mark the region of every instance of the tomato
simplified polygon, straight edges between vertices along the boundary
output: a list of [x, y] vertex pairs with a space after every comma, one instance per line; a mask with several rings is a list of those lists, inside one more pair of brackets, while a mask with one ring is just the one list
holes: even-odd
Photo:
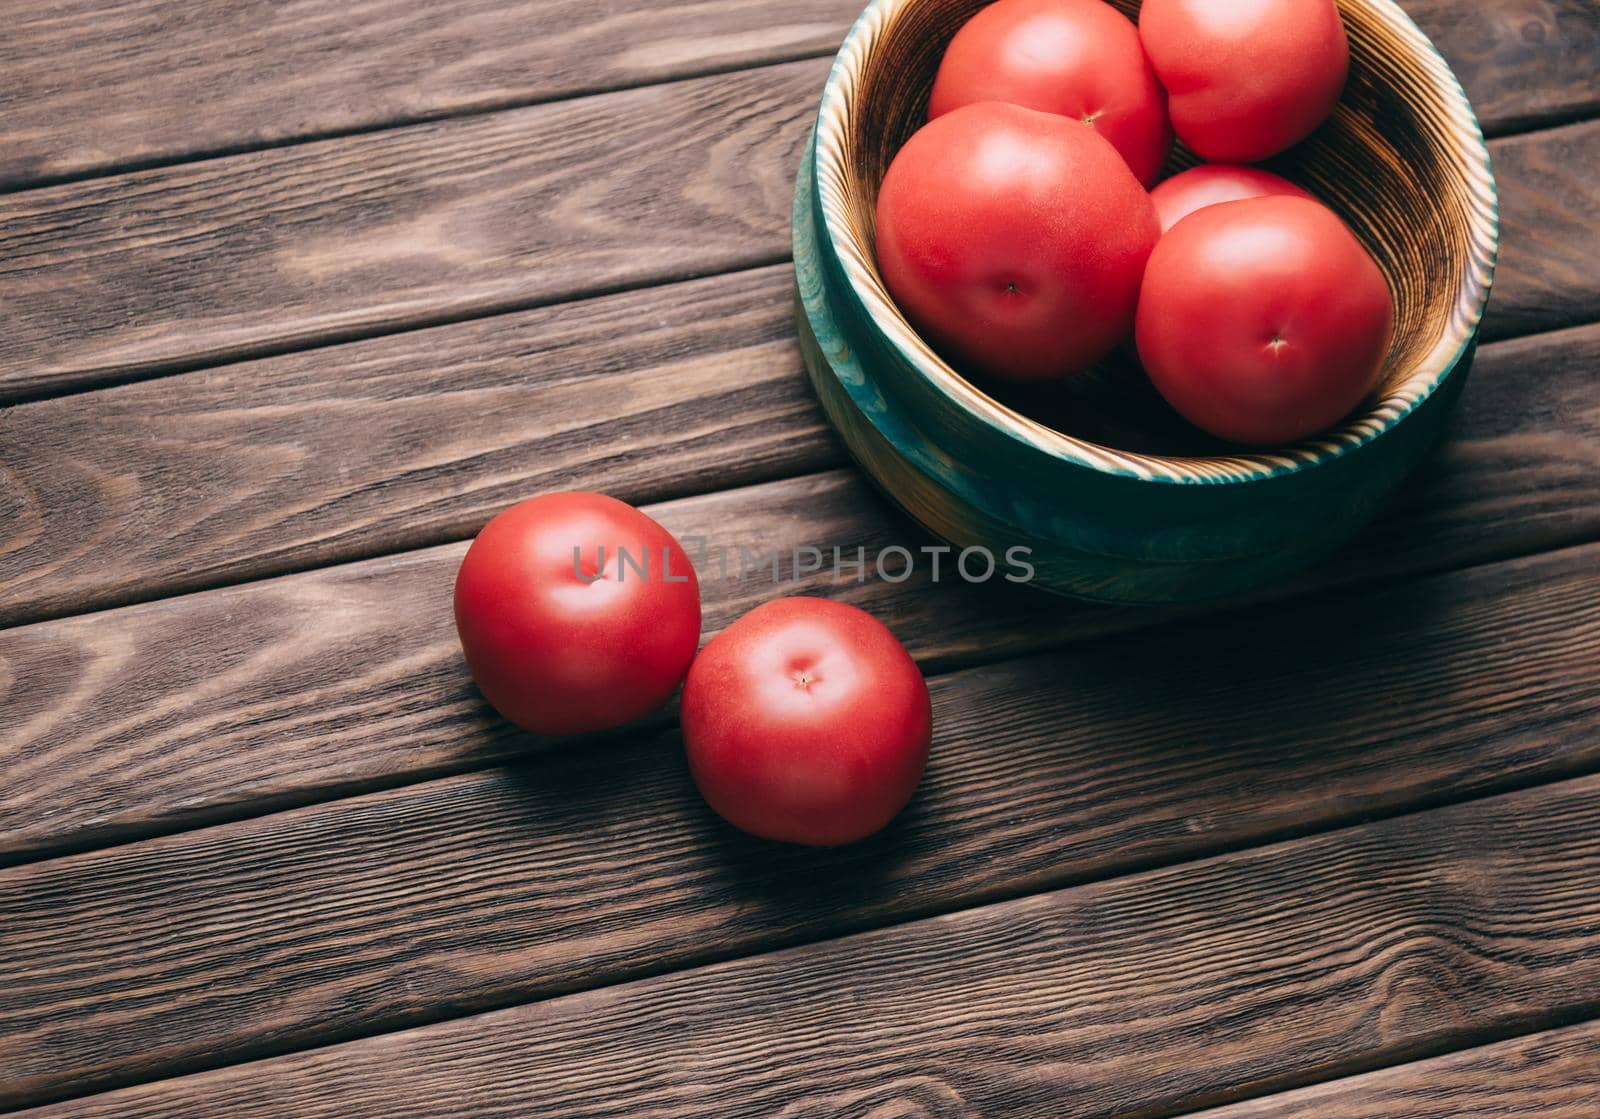
[[1149, 196], [1105, 138], [1065, 117], [999, 102], [984, 102], [951, 111], [926, 124], [900, 149], [887, 172], [877, 201], [876, 253], [885, 284], [910, 321], [947, 356], [996, 377], [1021, 380], [1058, 378], [1084, 369], [1109, 352], [1130, 327], [1142, 269], [1159, 233]]
[[1303, 140], [1331, 115], [1344, 87], [1350, 62], [1347, 37], [1334, 0], [1144, 0], [1139, 17], [1139, 31], [1149, 59], [1166, 90], [1172, 124], [1179, 138], [1205, 160], [1248, 164], [1275, 154]]
[[598, 731], [633, 721], [663, 703], [683, 677], [697, 648], [701, 621], [698, 582], [691, 563], [673, 536], [648, 516], [621, 501], [594, 493], [558, 493], [527, 500], [500, 513], [477, 535], [460, 567], [454, 589], [455, 622], [468, 665], [484, 697], [505, 717], [524, 729], [548, 735]]
[[1153, 183], [1164, 164], [1173, 140], [1164, 94], [1145, 55], [1133, 22], [1102, 0], [1000, 0], [978, 11], [956, 34], [943, 57], [929, 100], [930, 120], [961, 106], [994, 99], [1070, 117], [1094, 128], [1117, 149], [1141, 183]]
[[1392, 337], [1393, 299], [1378, 267], [1340, 218], [1318, 202], [1278, 195], [1230, 202], [1204, 208], [1179, 222], [1157, 245], [1146, 271], [1136, 322], [1137, 350], [1155, 387], [1177, 411], [1197, 426], [1226, 440], [1260, 445], [1289, 443], [1327, 429], [1347, 415], [1376, 385]]
[[817, 598], [795, 597], [769, 602], [747, 613], [710, 641], [691, 666], [682, 697], [681, 721], [691, 774], [707, 803], [732, 825], [759, 837], [829, 847], [861, 840], [883, 828], [908, 802], [924, 770], [932, 736], [929, 692], [913, 660], [888, 629], [870, 615], [850, 605]]
[[1310, 199], [1314, 197], [1290, 181], [1270, 172], [1253, 167], [1222, 164], [1207, 164], [1192, 168], [1162, 182], [1151, 191], [1151, 198], [1156, 210], [1163, 234], [1185, 216], [1206, 206], [1253, 197], [1287, 195]]

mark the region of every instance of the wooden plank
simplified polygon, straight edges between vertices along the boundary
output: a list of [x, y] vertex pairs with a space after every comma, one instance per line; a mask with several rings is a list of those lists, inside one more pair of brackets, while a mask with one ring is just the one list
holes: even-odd
[[936, 750], [927, 785], [909, 817], [875, 843], [825, 855], [747, 841], [710, 820], [688, 781], [674, 735], [635, 736], [615, 749], [570, 751], [533, 764], [469, 775], [26, 867], [1, 874], [0, 958], [2, 1045], [7, 1044], [13, 1104], [288, 1049], [826, 936], [1282, 836], [1600, 768], [1600, 545], [1369, 592], [1233, 615], [1225, 629], [1202, 623], [935, 679]]
[[398, 0], [242, 0], [209, 7], [201, 19], [183, 0], [145, 0], [109, 5], [100, 0], [11, 4], [0, 60], [8, 79], [0, 135], [0, 187], [78, 176], [119, 168], [485, 110], [832, 52], [861, 4], [856, 0], [615, 0], [599, 5], [578, 0], [474, 0], [438, 5]]
[[0, 197], [0, 299], [13, 313], [0, 342], [0, 399], [400, 329], [639, 285], [776, 262], [787, 255], [791, 186], [828, 63], [814, 60], [32, 191]]
[[1518, 1037], [1490, 1045], [1196, 1114], [1193, 1119], [1415, 1119], [1516, 1119], [1533, 1115], [1541, 1119], [1593, 1119], [1600, 1096], [1600, 1021]]
[[[0, 301], [15, 309], [10, 329], [0, 335], [1, 402], [781, 260], [788, 253], [791, 185], [827, 66], [816, 60], [156, 170], [0, 197]], [[1600, 279], [1581, 265], [1600, 254], [1596, 185], [1577, 169], [1600, 164], [1599, 121], [1491, 143], [1504, 184], [1508, 277], [1497, 289], [1489, 332], [1500, 335], [1583, 322], [1600, 312]], [[1529, 231], [1560, 230], [1553, 257], [1514, 248]]]
[[[0, 747], [0, 860], [34, 856], [476, 767], [543, 745], [508, 732], [478, 700], [463, 671], [449, 613], [449, 587], [464, 547], [457, 544], [0, 633], [0, 704], [12, 717]], [[1485, 347], [1452, 439], [1388, 514], [1351, 550], [1275, 596], [1478, 563], [1600, 537], [1600, 403], [1591, 391], [1600, 327]], [[1159, 611], [1082, 607], [1011, 588], [929, 583], [929, 564], [904, 584], [832, 585], [831, 572], [774, 587], [768, 579], [739, 580], [736, 561], [727, 580], [711, 565], [702, 570], [708, 634], [764, 598], [801, 589], [847, 597], [885, 619], [931, 669], [995, 658], [1167, 620]], [[650, 510], [679, 532], [758, 552], [812, 545], [853, 555], [855, 548], [920, 547], [927, 541], [851, 472], [843, 471], [657, 505]]]
[[792, 272], [782, 266], [447, 326], [14, 407], [0, 424], [0, 625], [16, 624], [471, 536], [496, 511], [529, 494], [565, 488], [598, 488], [639, 504], [836, 466], [845, 460], [801, 372], [792, 322]]
[[[0, 128], [0, 186], [11, 186], [347, 131], [354, 131], [832, 52], [861, 5], [859, 0], [620, 0], [601, 6], [569, 0], [471, 0], [449, 5], [417, 5], [401, 0], [241, 2], [211, 8], [201, 20], [177, 0], [149, 0], [109, 7], [94, 0], [15, 6], [0, 55], [8, 79]], [[1592, 0], [1510, 0], [1465, 4], [1455, 0], [1407, 0], [1405, 7], [1450, 58], [1481, 115], [1504, 130], [1600, 109], [1593, 75], [1600, 70], [1600, 12]]]
[[1486, 3], [1452, 0], [1401, 0], [1401, 4], [1446, 56], [1468, 94], [1487, 133], [1492, 135], [1570, 120], [1600, 112], [1600, 4], [1593, 0], [1496, 0]]
[[[1600, 167], [1600, 120], [1491, 142], [1490, 148], [1500, 193], [1501, 250], [1489, 312], [1484, 321], [1484, 338], [1499, 338], [1593, 321], [1600, 313], [1600, 190], [1595, 173]], [[1600, 92], [1599, 74], [1591, 85]]]
[[[791, 1117], [878, 1113], [1098, 1117], [1170, 1115], [1525, 1031], [1600, 1009], [1600, 778], [1587, 778], [1314, 837], [579, 994], [534, 1005], [140, 1087], [40, 1111], [33, 1119], [82, 1115], [263, 1118], [502, 1115]], [[398, 963], [391, 983], [351, 985], [342, 964], [291, 940], [281, 948], [310, 974], [297, 987], [272, 990], [294, 1018], [334, 987], [350, 1002], [414, 999], [440, 968], [471, 975], [491, 953], [537, 958], [522, 925], [497, 944], [459, 924], [432, 926], [410, 908], [382, 923], [352, 922], [343, 935], [379, 939], [375, 953]], [[786, 879], [772, 873], [770, 849], [742, 849], [683, 885], [722, 895], [729, 920], [791, 907], [803, 917], [879, 893], [895, 850], [852, 868], [825, 856]], [[118, 931], [102, 939], [100, 959], [67, 976], [29, 975], [32, 988], [73, 987], [99, 1011], [106, 969], [135, 978]], [[621, 917], [649, 907], [631, 848], [648, 833], [634, 831], [605, 896]], [[584, 960], [585, 934], [603, 923], [559, 894], [542, 911], [571, 930], [563, 949]], [[244, 947], [272, 936], [278, 924], [220, 910], [211, 918]], [[374, 906], [403, 897], [413, 879], [380, 857], [370, 895]], [[201, 1036], [232, 1023], [227, 994], [195, 978], [186, 997], [213, 1002]], [[532, 879], [527, 864], [508, 858], [494, 882], [459, 876], [462, 887], [514, 891]], [[574, 878], [601, 874], [568, 835], [565, 862]], [[398, 962], [429, 937], [456, 945], [434, 959]], [[1002, 811], [1006, 821], [1061, 812], [1057, 800]], [[296, 911], [320, 908], [324, 878], [296, 896]], [[86, 1023], [77, 1007], [78, 1033], [56, 1039], [67, 1060]], [[1093, 772], [1065, 806], [1092, 796], [1100, 774]], [[157, 952], [185, 951], [162, 923]], [[173, 994], [148, 991], [158, 1016]], [[701, 929], [702, 942], [725, 935], [718, 922]], [[26, 1063], [31, 1033], [12, 1042]], [[590, 786], [596, 808], [612, 797]], [[987, 834], [985, 851], [1007, 849]]]

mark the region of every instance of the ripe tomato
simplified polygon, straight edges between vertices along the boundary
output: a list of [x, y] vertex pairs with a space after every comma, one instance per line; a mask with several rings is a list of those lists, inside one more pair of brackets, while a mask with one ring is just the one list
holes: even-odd
[[505, 718], [528, 730], [548, 735], [588, 732], [618, 726], [640, 717], [666, 700], [683, 676], [697, 648], [701, 620], [698, 583], [692, 565], [672, 535], [645, 514], [616, 499], [594, 493], [557, 493], [528, 500], [498, 514], [476, 537], [460, 567], [454, 589], [455, 619], [468, 666], [483, 695]]
[[1288, 180], [1260, 168], [1222, 164], [1206, 164], [1192, 168], [1162, 182], [1151, 191], [1151, 198], [1156, 210], [1163, 234], [1188, 214], [1210, 205], [1254, 197], [1285, 195], [1313, 199], [1312, 195]]
[[1307, 437], [1339, 422], [1374, 388], [1390, 344], [1393, 316], [1392, 298], [1381, 271], [1343, 222], [1319, 202], [1277, 195], [1208, 206], [1180, 222], [1158, 243], [1145, 275], [1136, 324], [1137, 350], [1154, 385], [1174, 408], [1198, 427], [1225, 439], [1248, 444], [1281, 444]]
[[992, 99], [1071, 117], [1095, 129], [1117, 149], [1141, 183], [1153, 183], [1164, 163], [1173, 141], [1164, 94], [1145, 55], [1133, 22], [1102, 0], [1000, 0], [979, 11], [958, 31], [944, 55], [929, 101], [930, 120], [962, 106]]
[[1248, 164], [1275, 154], [1303, 140], [1331, 114], [1345, 85], [1349, 63], [1348, 40], [1334, 0], [1144, 0], [1139, 16], [1139, 30], [1146, 52], [1168, 94], [1170, 118], [1179, 138], [1205, 160]]
[[858, 841], [882, 829], [909, 800], [925, 767], [932, 732], [929, 692], [913, 660], [885, 626], [854, 606], [818, 598], [795, 597], [769, 602], [750, 611], [709, 642], [690, 668], [682, 699], [681, 721], [691, 774], [709, 805], [736, 828], [766, 838], [824, 847]]
[[1001, 102], [983, 102], [948, 112], [919, 129], [897, 154], [883, 182], [877, 203], [876, 256], [887, 287], [912, 323], [949, 356], [994, 376], [1019, 380], [1056, 378], [1082, 370], [1106, 354], [1126, 333], [1132, 320], [1140, 277], [1159, 230], [1148, 195], [1104, 137], [1068, 118]]

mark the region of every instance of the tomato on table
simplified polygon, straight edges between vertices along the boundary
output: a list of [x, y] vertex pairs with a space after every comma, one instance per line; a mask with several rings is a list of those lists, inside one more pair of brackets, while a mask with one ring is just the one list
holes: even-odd
[[1117, 149], [1141, 183], [1153, 182], [1162, 169], [1173, 141], [1165, 95], [1143, 50], [1136, 27], [1125, 15], [1101, 0], [999, 0], [978, 11], [954, 36], [941, 62], [929, 101], [930, 120], [963, 106], [995, 99], [1069, 117], [1093, 128]]
[[1394, 319], [1391, 293], [1378, 266], [1342, 221], [1322, 204], [1297, 197], [1276, 196], [1221, 203], [1190, 214], [1159, 241], [1146, 270], [1136, 321], [1137, 352], [1157, 390], [1178, 412], [1200, 428], [1227, 440], [1254, 445], [1286, 444], [1330, 428], [1354, 409], [1376, 384], [1390, 344]]
[[931, 707], [927, 687], [915, 663], [893, 634], [872, 616], [853, 606], [821, 598], [791, 597], [755, 607], [706, 644], [689, 671], [681, 702], [682, 729], [691, 773], [706, 802], [732, 825], [762, 838], [828, 847], [860, 840], [882, 829], [908, 802], [925, 767], [931, 740]]
[[597, 731], [629, 723], [664, 703], [684, 676], [698, 644], [701, 620], [698, 580], [689, 559], [669, 531], [636, 508], [601, 494], [573, 492], [547, 495], [518, 504], [494, 517], [472, 543], [458, 572], [454, 592], [455, 621], [468, 666], [483, 695], [504, 717], [525, 729], [547, 735]]

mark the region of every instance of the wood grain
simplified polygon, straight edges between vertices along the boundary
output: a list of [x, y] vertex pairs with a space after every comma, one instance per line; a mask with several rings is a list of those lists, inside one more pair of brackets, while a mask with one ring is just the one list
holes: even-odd
[[[31, 1119], [85, 1115], [302, 1119], [329, 1116], [608, 1116], [831, 1117], [894, 1114], [1108, 1117], [1170, 1115], [1532, 1029], [1600, 1009], [1600, 779], [1588, 778], [717, 965], [184, 1079], [170, 1080], [41, 1111]], [[298, 960], [306, 978], [264, 994], [297, 1020], [332, 987], [343, 988], [343, 1006], [422, 995], [440, 968], [472, 975], [492, 953], [538, 960], [526, 923], [511, 923], [496, 942], [459, 924], [433, 926], [399, 902], [414, 879], [382, 856], [375, 860], [368, 904], [396, 907], [388, 920], [351, 922], [344, 937], [369, 937], [396, 972], [388, 983], [347, 985], [347, 968], [288, 935], [277, 959]], [[785, 881], [752, 851], [741, 862], [750, 877], [735, 891], [725, 862], [703, 873], [709, 889], [729, 891], [728, 920], [792, 907], [804, 917], [880, 893], [889, 851], [863, 868], [816, 866]], [[127, 952], [145, 943], [137, 914], [70, 972], [27, 973], [33, 996], [76, 988], [99, 1009], [109, 1005], [92, 992], [111, 966], [136, 983]], [[566, 929], [560, 951], [590, 959], [589, 930], [605, 920], [562, 894], [547, 898], [539, 914]], [[632, 855], [604, 894], [622, 922], [651, 906]], [[211, 1004], [195, 1045], [236, 1021], [229, 1009], [247, 1002], [194, 979], [186, 997]], [[497, 876], [451, 875], [459, 889], [513, 892], [534, 880], [527, 863], [507, 856]], [[281, 926], [217, 908], [211, 923], [247, 952]], [[560, 848], [571, 873], [594, 880], [596, 863], [568, 831]], [[295, 894], [293, 917], [322, 908], [326, 891], [318, 884]], [[432, 936], [456, 948], [423, 961], [406, 954]], [[1064, 806], [1055, 798], [1001, 818], [1050, 817]], [[173, 993], [147, 987], [146, 1013], [163, 1014]], [[59, 878], [41, 887], [47, 903], [72, 898]], [[1095, 769], [1065, 805], [1095, 797]], [[57, 1038], [54, 1052], [70, 1061], [83, 1015], [78, 1032]], [[182, 952], [163, 923], [155, 951]], [[132, 901], [142, 883], [123, 878], [116, 896]], [[699, 930], [702, 944], [726, 935], [720, 921]], [[32, 1036], [12, 1033], [25, 1063]], [[1191, 746], [1168, 757], [1205, 757]], [[987, 852], [1008, 849], [986, 834]], [[116, 956], [109, 939], [131, 939]], [[465, 850], [434, 850], [442, 862]]]
[[[1490, 308], [1483, 325], [1484, 338], [1499, 338], [1593, 321], [1600, 312], [1600, 193], [1593, 170], [1600, 165], [1600, 120], [1495, 141], [1489, 145], [1501, 197], [1501, 251]], [[1600, 91], [1599, 72], [1591, 86]]]
[[[765, 263], [787, 257], [790, 187], [828, 64], [815, 60], [157, 170], [0, 197], [0, 300], [14, 310], [10, 329], [0, 335], [0, 402]], [[1600, 122], [1492, 142], [1504, 189], [1505, 242], [1511, 247], [1536, 230], [1560, 231], [1551, 256], [1510, 250], [1487, 330], [1500, 336], [1587, 321], [1600, 312], [1599, 279], [1583, 266], [1600, 254], [1595, 184], [1575, 169], [1600, 162]]]
[[[859, 0], [618, 0], [599, 6], [574, 0], [469, 0], [449, 5], [418, 5], [399, 0], [265, 2], [244, 0], [209, 7], [201, 20], [178, 0], [150, 0], [111, 6], [91, 0], [13, 6], [0, 56], [8, 81], [0, 97], [0, 186], [12, 186], [339, 132], [366, 129], [831, 52], [861, 7]], [[1600, 69], [1600, 11], [1591, 0], [1495, 0], [1467, 5], [1450, 0], [1407, 0], [1406, 8], [1453, 63], [1481, 115], [1502, 130], [1600, 109], [1594, 76]]]
[[710, 820], [687, 779], [675, 735], [635, 735], [610, 749], [573, 750], [532, 762], [26, 867], [1, 874], [0, 970], [1, 1034], [18, 1102], [345, 1037], [806, 940], [1298, 832], [1600, 768], [1600, 545], [1368, 592], [1261, 610], [935, 679], [936, 758], [915, 809], [883, 838], [848, 851], [818, 854], [745, 840]]
[[209, 5], [201, 17], [183, 0], [142, 0], [112, 5], [96, 0], [11, 4], [0, 60], [9, 80], [0, 98], [0, 187], [81, 175], [117, 168], [483, 110], [831, 52], [860, 6], [858, 0], [652, 0], [475, 0], [439, 5], [393, 0], [239, 0]]
[[[548, 745], [507, 731], [478, 700], [464, 672], [449, 615], [448, 589], [464, 546], [448, 546], [0, 632], [0, 704], [11, 716], [0, 743], [0, 860], [31, 857], [478, 766]], [[1453, 439], [1362, 541], [1323, 569], [1273, 592], [1280, 596], [1494, 560], [1600, 537], [1600, 407], [1592, 391], [1600, 326], [1485, 347]], [[845, 597], [883, 617], [931, 670], [966, 664], [1158, 623], [1171, 615], [1059, 603], [1020, 589], [931, 582], [927, 556], [909, 581], [832, 585], [831, 572], [773, 586], [769, 577], [739, 581], [736, 550], [726, 580], [713, 564], [701, 564], [709, 633], [768, 596], [803, 589]], [[671, 502], [650, 509], [676, 531], [754, 553], [812, 545], [848, 557], [894, 544], [917, 548], [929, 543], [851, 472], [841, 471]]]
[[1461, 82], [1489, 136], [1569, 120], [1600, 110], [1600, 4], [1593, 0], [1496, 0], [1487, 4], [1458, 0], [1400, 0], [1401, 5], [1440, 48]]
[[0, 343], [0, 399], [235, 358], [778, 261], [787, 254], [787, 216], [794, 171], [828, 64], [816, 60], [256, 153], [0, 197], [0, 300], [12, 313]]
[[1600, 1022], [1587, 1023], [1519, 1037], [1465, 1051], [1196, 1114], [1193, 1119], [1426, 1119], [1526, 1119], [1592, 1119], [1600, 1093]]
[[845, 460], [804, 380], [794, 342], [791, 272], [782, 266], [508, 315], [14, 407], [0, 424], [0, 625], [14, 624], [471, 536], [496, 511], [530, 494], [565, 488], [596, 488], [638, 504], [836, 466]]
[[[418, 547], [381, 558], [0, 632], [0, 862], [135, 841], [0, 872], [0, 1107], [29, 1104], [430, 1022], [428, 1026], [44, 1108], [42, 1116], [697, 1115], [1157, 1116], [1222, 1104], [1208, 1119], [1527, 1113], [1589, 1119], [1599, 1033], [1576, 1026], [1285, 1094], [1283, 1089], [1600, 1013], [1600, 778], [1600, 653], [1600, 545], [1400, 583], [1395, 580], [1600, 537], [1600, 325], [1486, 347], [1455, 442], [1355, 550], [1273, 598], [1358, 582], [1363, 590], [1207, 618], [1090, 609], [948, 584], [806, 585], [868, 605], [900, 632], [935, 678], [940, 749], [924, 793], [887, 836], [849, 852], [778, 851], [729, 833], [698, 805], [667, 720], [563, 749], [505, 730], [465, 681], [445, 602], [463, 536], [515, 496], [564, 485], [600, 486], [646, 503], [675, 529], [754, 548], [925, 542], [846, 471], [804, 475], [840, 461], [796, 372], [783, 267], [789, 181], [824, 66], [813, 60], [263, 152], [250, 149], [813, 55], [829, 48], [860, 0], [511, 4], [231, 0], [200, 18], [167, 0], [17, 6], [0, 47], [0, 185], [29, 185], [229, 151], [240, 155], [0, 196], [0, 403], [176, 372], [157, 382], [0, 409], [0, 626]], [[1505, 338], [1592, 321], [1600, 310], [1599, 121], [1495, 141], [1507, 245], [1487, 336]], [[1591, 0], [1408, 3], [1455, 61], [1493, 134], [1600, 110], [1600, 11]], [[707, 580], [710, 628], [776, 592], [769, 583]], [[1247, 852], [1235, 849], [1421, 808], [1434, 810]], [[304, 805], [160, 839], [141, 836]]]

